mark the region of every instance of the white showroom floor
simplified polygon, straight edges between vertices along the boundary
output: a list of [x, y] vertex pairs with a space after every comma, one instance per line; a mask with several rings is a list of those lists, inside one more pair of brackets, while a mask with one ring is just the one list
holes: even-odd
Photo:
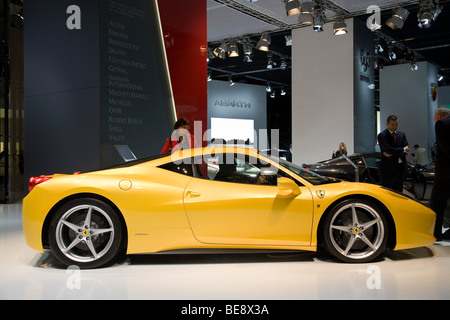
[[29, 249], [24, 242], [21, 221], [21, 203], [0, 205], [0, 300], [17, 299], [128, 299], [183, 300], [282, 300], [317, 299], [450, 299], [450, 242], [440, 242], [428, 247], [389, 253], [381, 262], [366, 264], [345, 264], [335, 263], [319, 257], [315, 253], [241, 254], [205, 255], [145, 255], [128, 257], [121, 263], [105, 269], [89, 270], [73, 270], [60, 267], [49, 253], [41, 254]]

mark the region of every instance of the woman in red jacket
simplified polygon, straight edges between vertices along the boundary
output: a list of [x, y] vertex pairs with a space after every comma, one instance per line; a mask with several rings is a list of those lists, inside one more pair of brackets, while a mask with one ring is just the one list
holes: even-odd
[[195, 147], [195, 140], [194, 136], [190, 134], [189, 130], [190, 126], [190, 122], [184, 118], [180, 118], [175, 122], [174, 126], [174, 130], [170, 138], [167, 138], [165, 144], [162, 149], [160, 153], [163, 154], [168, 153], [179, 150], [193, 148]]

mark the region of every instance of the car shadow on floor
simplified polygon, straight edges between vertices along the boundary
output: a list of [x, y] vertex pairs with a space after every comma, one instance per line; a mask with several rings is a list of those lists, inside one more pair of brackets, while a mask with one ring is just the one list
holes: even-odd
[[[241, 252], [209, 253], [175, 253], [171, 252], [151, 254], [126, 255], [116, 260], [109, 267], [148, 265], [178, 265], [197, 264], [201, 265], [208, 264], [234, 264], [257, 263], [308, 262], [339, 263], [318, 252], [300, 251], [266, 252], [251, 251], [247, 252]], [[397, 251], [387, 250], [386, 254], [371, 263], [382, 262], [387, 259], [393, 261], [399, 261], [428, 258], [434, 256], [433, 250], [427, 247], [417, 248]], [[40, 268], [61, 269], [67, 269], [68, 268], [57, 260], [51, 251], [47, 251], [35, 260], [32, 266]]]

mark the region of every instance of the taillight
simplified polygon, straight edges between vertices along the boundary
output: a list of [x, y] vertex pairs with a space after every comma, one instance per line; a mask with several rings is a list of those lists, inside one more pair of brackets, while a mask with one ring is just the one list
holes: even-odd
[[33, 188], [37, 185], [46, 181], [50, 180], [52, 177], [45, 176], [41, 176], [39, 177], [31, 177], [29, 180], [29, 191], [31, 192]]

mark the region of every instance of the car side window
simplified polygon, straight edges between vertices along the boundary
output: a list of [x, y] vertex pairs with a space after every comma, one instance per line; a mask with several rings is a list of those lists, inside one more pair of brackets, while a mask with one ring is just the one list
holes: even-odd
[[190, 176], [194, 176], [193, 172], [193, 168], [191, 164], [192, 163], [185, 162], [179, 163], [169, 162], [169, 163], [159, 166], [160, 168], [174, 172], [181, 174]]
[[251, 156], [239, 154], [219, 154], [217, 155], [192, 157], [193, 158], [184, 159], [178, 163], [170, 162], [160, 166], [160, 168], [181, 174], [197, 178], [215, 181], [238, 183], [258, 185], [263, 185], [276, 186], [279, 177], [286, 177], [292, 179], [300, 186], [303, 185], [281, 170], [276, 170], [269, 163], [264, 163], [259, 159]]
[[194, 175], [199, 178], [217, 181], [239, 183], [259, 185], [266, 185], [277, 186], [277, 173], [270, 170], [270, 165], [263, 163], [257, 158], [240, 154], [221, 154], [203, 158], [198, 158], [194, 159]]

